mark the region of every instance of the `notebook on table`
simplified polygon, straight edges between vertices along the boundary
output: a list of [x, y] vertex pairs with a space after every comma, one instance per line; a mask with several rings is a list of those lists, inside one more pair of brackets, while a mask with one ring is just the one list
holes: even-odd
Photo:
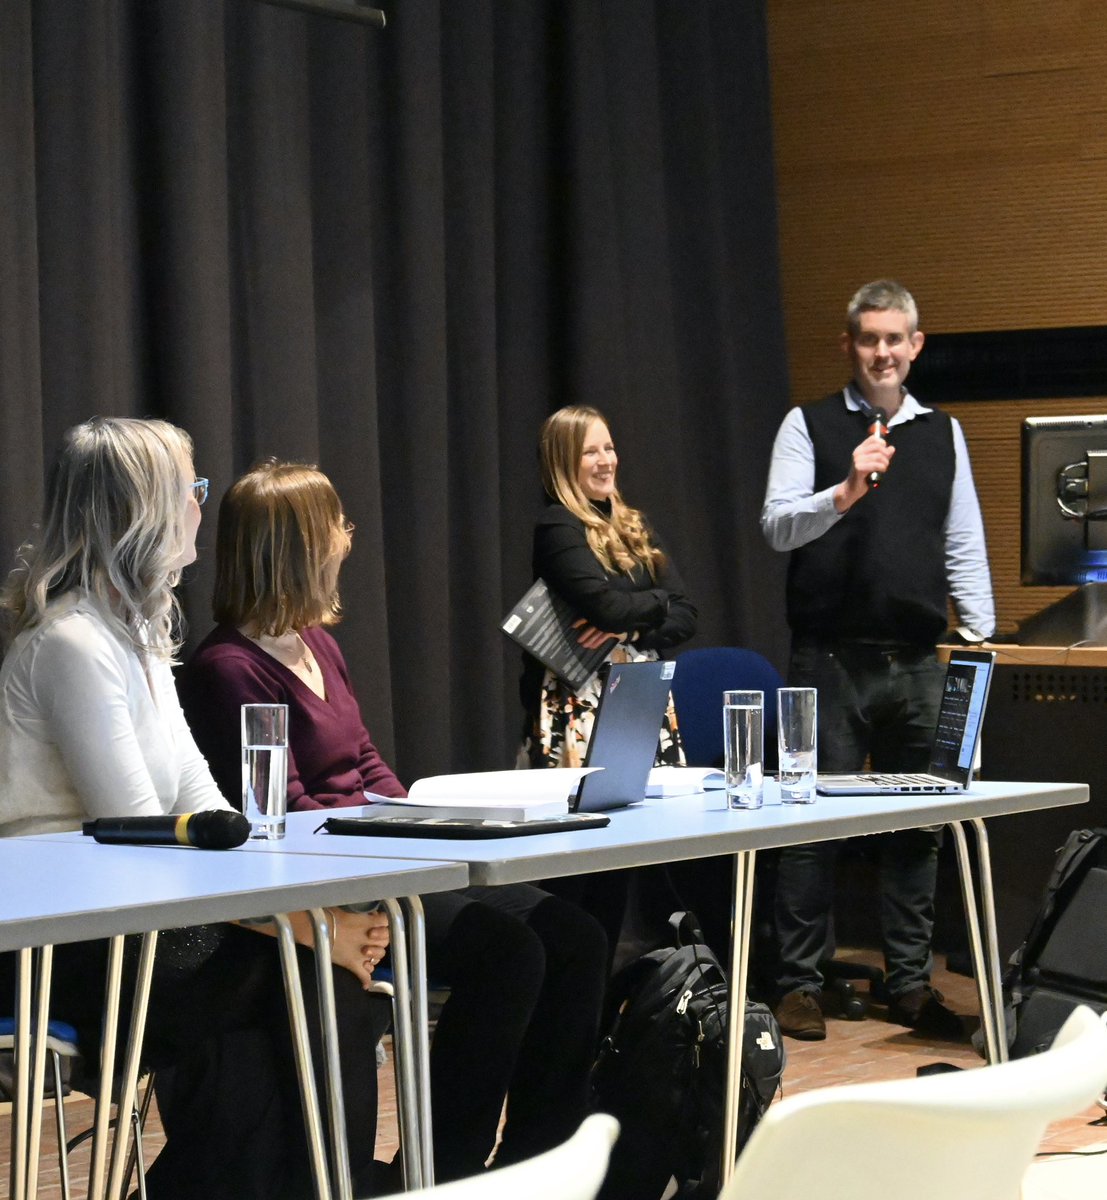
[[871, 773], [820, 775], [817, 781], [817, 792], [826, 795], [842, 795], [938, 793], [957, 793], [966, 791], [970, 783], [986, 707], [995, 658], [995, 652], [957, 650], [952, 652], [948, 662], [928, 772], [922, 773]]
[[610, 818], [599, 814], [570, 813], [559, 816], [526, 820], [498, 820], [475, 818], [401, 817], [375, 817], [327, 818], [320, 827], [328, 833], [396, 837], [420, 837], [473, 840], [525, 836], [542, 833], [561, 832], [604, 827], [610, 823]]

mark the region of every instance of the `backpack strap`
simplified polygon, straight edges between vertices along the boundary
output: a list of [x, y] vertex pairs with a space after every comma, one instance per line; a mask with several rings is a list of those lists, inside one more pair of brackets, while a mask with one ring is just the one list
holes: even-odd
[[670, 928], [673, 945], [678, 948], [692, 945], [705, 943], [705, 938], [697, 917], [690, 911], [675, 911], [670, 916], [668, 923]]

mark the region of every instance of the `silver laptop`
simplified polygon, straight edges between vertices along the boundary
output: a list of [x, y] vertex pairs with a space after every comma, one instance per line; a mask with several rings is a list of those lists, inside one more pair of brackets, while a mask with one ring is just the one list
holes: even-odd
[[572, 807], [574, 812], [600, 812], [643, 801], [650, 771], [655, 761], [661, 727], [676, 666], [671, 660], [606, 665], [602, 670], [600, 702], [596, 712], [585, 765], [604, 768], [584, 776]]
[[995, 652], [956, 650], [949, 657], [928, 772], [919, 774], [893, 773], [822, 775], [817, 779], [817, 792], [828, 795], [859, 794], [957, 793], [967, 790], [971, 779], [995, 661]]

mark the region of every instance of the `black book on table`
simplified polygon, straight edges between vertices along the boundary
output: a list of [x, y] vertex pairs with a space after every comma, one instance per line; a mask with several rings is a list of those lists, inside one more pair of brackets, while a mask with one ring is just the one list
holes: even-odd
[[580, 616], [567, 601], [549, 589], [544, 580], [538, 578], [500, 623], [503, 631], [525, 650], [551, 670], [574, 691], [579, 691], [606, 660], [612, 646], [610, 641], [595, 649], [586, 649], [577, 642], [578, 631], [571, 626]]

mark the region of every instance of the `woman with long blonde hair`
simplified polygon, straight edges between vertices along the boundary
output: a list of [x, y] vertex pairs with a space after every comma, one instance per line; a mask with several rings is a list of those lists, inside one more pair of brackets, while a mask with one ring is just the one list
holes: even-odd
[[[548, 501], [534, 528], [532, 571], [577, 611], [578, 642], [587, 649], [609, 644], [615, 662], [658, 656], [693, 636], [698, 616], [671, 559], [661, 547], [642, 513], [625, 502], [617, 485], [618, 458], [606, 420], [597, 409], [586, 406], [566, 406], [553, 413], [542, 426], [539, 443], [542, 480]], [[527, 716], [524, 751], [527, 764], [542, 767], [580, 764], [586, 752], [599, 693], [597, 678], [575, 692], [537, 661], [526, 658], [521, 692]], [[675, 764], [683, 761], [671, 705], [661, 737], [661, 761]]]

